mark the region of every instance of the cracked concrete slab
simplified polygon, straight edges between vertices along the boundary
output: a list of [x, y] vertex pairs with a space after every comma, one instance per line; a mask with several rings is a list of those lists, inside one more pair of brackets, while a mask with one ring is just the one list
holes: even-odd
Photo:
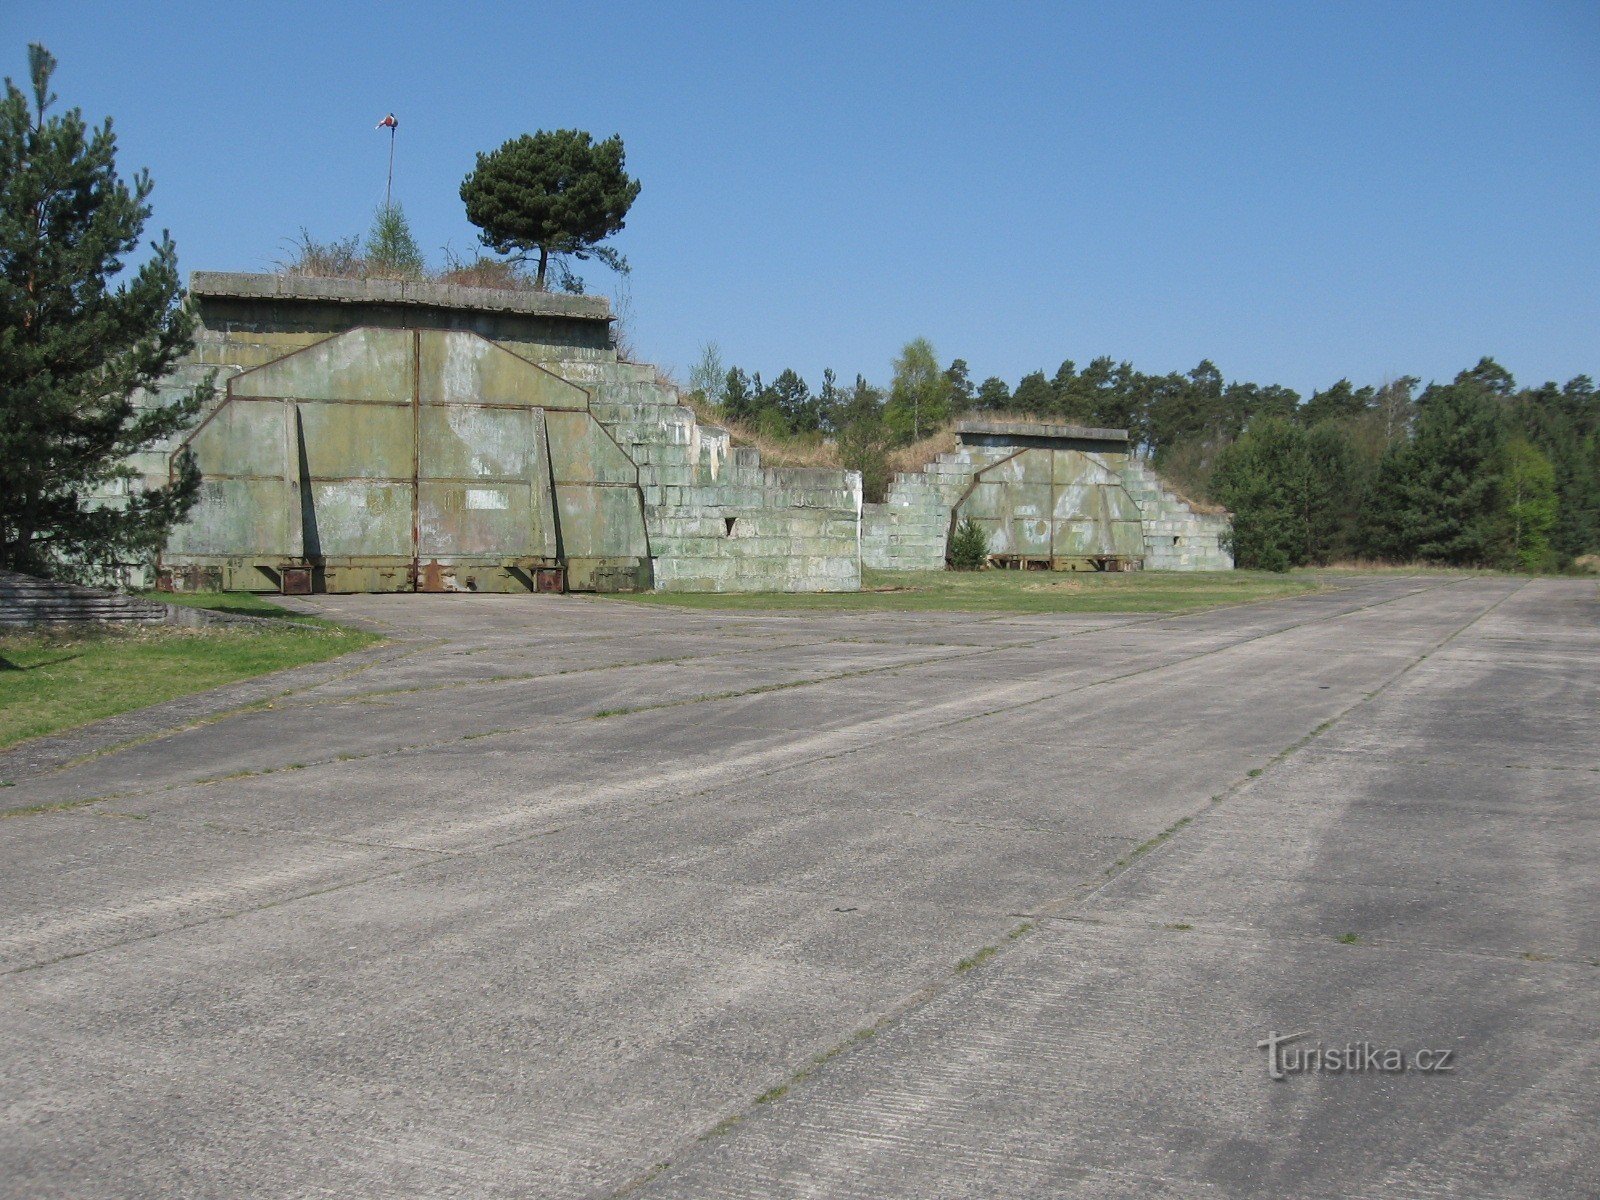
[[[1392, 577], [1280, 602], [1175, 617], [725, 613], [548, 597], [331, 597], [316, 604], [410, 639], [356, 675], [292, 680], [272, 709], [209, 708], [211, 723], [63, 767], [58, 755], [0, 794], [0, 949], [0, 1196], [464, 1196], [1589, 1195], [1597, 1191], [1595, 780], [1596, 588], [1576, 581]], [[1463, 1072], [1446, 1078], [1266, 1077], [1256, 1039], [1312, 1025], [1320, 1036], [1458, 1047]]]

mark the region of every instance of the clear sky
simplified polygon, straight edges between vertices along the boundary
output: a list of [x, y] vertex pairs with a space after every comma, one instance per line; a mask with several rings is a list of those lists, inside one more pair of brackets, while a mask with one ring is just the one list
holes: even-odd
[[642, 193], [617, 244], [634, 266], [626, 286], [631, 334], [642, 356], [683, 372], [706, 340], [768, 378], [790, 365], [816, 384], [824, 367], [886, 381], [891, 356], [913, 336], [1013, 384], [1023, 372], [1108, 353], [1148, 371], [1185, 369], [1210, 356], [1227, 376], [1312, 390], [1346, 375], [1363, 384], [1406, 373], [1441, 379], [1491, 353], [1527, 383], [1600, 371], [1600, 6], [1589, 0], [1509, 3], [1043, 4], [502, 4], [74, 3], [3, 0], [3, 74], [23, 78], [26, 42], [41, 39], [61, 60], [55, 91], [93, 118], [114, 117], [126, 167], [148, 166], [155, 180], [155, 225], [172, 229], [184, 269], [270, 270], [302, 225], [321, 239], [364, 231], [383, 196], [387, 136], [373, 127], [391, 109], [400, 121], [395, 189], [425, 252], [476, 250], [457, 191], [477, 152], [537, 127], [622, 133]]

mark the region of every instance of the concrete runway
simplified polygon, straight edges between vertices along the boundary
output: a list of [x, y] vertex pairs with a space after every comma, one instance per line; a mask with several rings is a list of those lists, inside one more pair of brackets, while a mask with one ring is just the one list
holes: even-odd
[[[0, 757], [0, 865], [0, 1195], [8, 1197], [1240, 1197], [1600, 1196], [1600, 600], [1591, 581], [1392, 577], [1306, 597], [1177, 617], [709, 613], [554, 596], [319, 597], [331, 614], [388, 624], [400, 644], [150, 711]], [[1260, 1040], [1304, 1032], [1293, 1046], [1449, 1051], [1448, 1070], [1305, 1072], [1274, 1081]]]

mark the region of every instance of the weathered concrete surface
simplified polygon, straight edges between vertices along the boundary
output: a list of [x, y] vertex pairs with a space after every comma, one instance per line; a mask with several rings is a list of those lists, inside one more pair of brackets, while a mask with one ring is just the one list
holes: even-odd
[[[19, 781], [0, 804], [67, 806], [0, 821], [0, 1194], [19, 1196], [604, 1196], [644, 1179], [643, 1194], [684, 1196], [1593, 1195], [1600, 1187], [1596, 1148], [1600, 875], [1595, 865], [1597, 599], [1590, 583], [1389, 579], [1312, 597], [1178, 618], [707, 614], [561, 597], [330, 597], [326, 606], [394, 622], [422, 641], [350, 673], [322, 676], [264, 708]], [[1267, 1078], [1258, 1040], [1270, 1030], [1458, 1052], [1454, 1075]], [[774, 1103], [754, 1099], [846, 1045]], [[954, 964], [998, 944], [1001, 952], [966, 973]], [[1148, 853], [1133, 852], [1187, 817], [1193, 819]]]

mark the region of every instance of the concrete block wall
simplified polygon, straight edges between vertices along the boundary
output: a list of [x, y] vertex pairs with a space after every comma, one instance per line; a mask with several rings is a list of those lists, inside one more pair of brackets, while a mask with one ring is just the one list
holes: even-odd
[[[864, 505], [862, 536], [862, 562], [865, 567], [890, 570], [939, 570], [945, 563], [951, 513], [977, 472], [1014, 452], [1006, 447], [964, 446], [940, 457], [921, 472], [895, 475], [884, 503]], [[1122, 474], [1123, 484], [1141, 511], [1147, 569], [1190, 570], [1232, 570], [1234, 562], [1224, 543], [1231, 526], [1226, 516], [1197, 513], [1188, 501], [1166, 486], [1147, 464], [1129, 456]]]
[[858, 472], [762, 466], [757, 450], [732, 446], [725, 430], [701, 425], [673, 388], [658, 381], [653, 367], [622, 362], [577, 361], [551, 364], [551, 368], [591, 393], [591, 410], [638, 466], [657, 589], [679, 591], [835, 591], [859, 588], [861, 483]]
[[921, 472], [895, 474], [884, 503], [864, 505], [862, 529], [862, 561], [864, 566], [892, 570], [941, 570], [945, 562], [952, 509], [969, 487], [976, 472], [1011, 454], [1010, 450], [964, 446], [956, 451], [942, 455]]
[[1232, 528], [1227, 516], [1198, 513], [1188, 501], [1168, 487], [1148, 465], [1131, 458], [1123, 477], [1124, 485], [1141, 509], [1145, 546], [1145, 566], [1150, 569], [1185, 570], [1231, 570], [1234, 566], [1233, 558], [1225, 543]]

